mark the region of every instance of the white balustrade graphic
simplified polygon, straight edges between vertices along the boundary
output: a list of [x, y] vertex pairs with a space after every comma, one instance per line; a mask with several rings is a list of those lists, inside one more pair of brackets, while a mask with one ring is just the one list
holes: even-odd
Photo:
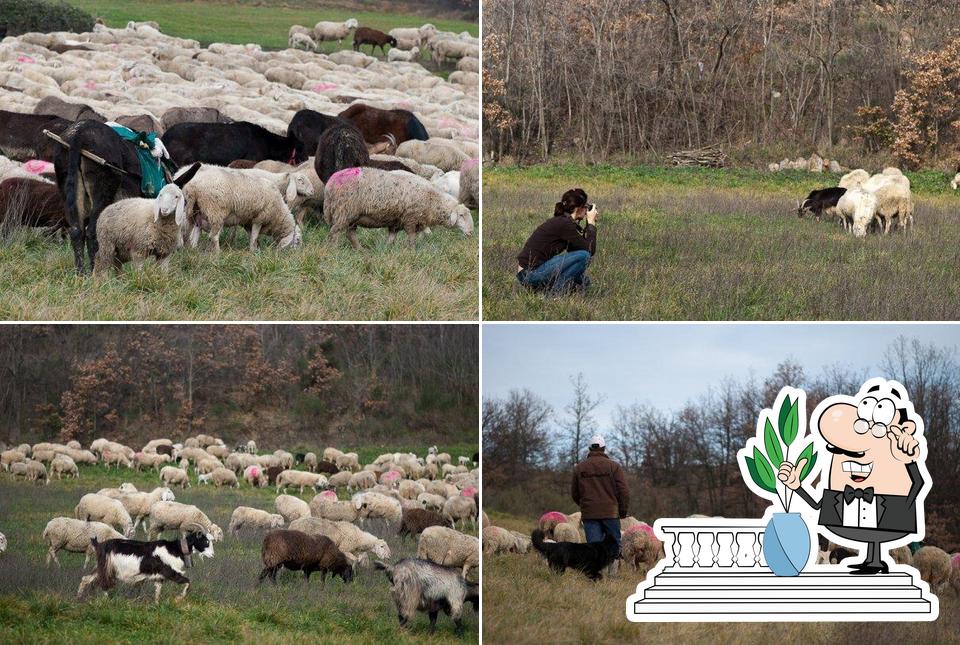
[[748, 521], [736, 526], [725, 525], [709, 526], [682, 523], [660, 526], [665, 537], [664, 551], [668, 560], [665, 569], [673, 567], [682, 568], [746, 570], [766, 569], [766, 563], [763, 557], [762, 547], [765, 524], [758, 520], [755, 524]]

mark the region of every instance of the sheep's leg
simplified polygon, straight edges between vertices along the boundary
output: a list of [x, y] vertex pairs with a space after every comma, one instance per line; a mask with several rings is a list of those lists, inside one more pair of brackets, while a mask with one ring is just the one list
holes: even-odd
[[[171, 255], [169, 255], [159, 260], [158, 264], [160, 268], [164, 273], [169, 272], [170, 265]], [[154, 468], [156, 471], [156, 466]]]
[[360, 250], [360, 244], [357, 235], [355, 227], [351, 227], [347, 229], [347, 236], [351, 244], [355, 250]]
[[433, 632], [436, 630], [436, 625], [438, 614], [438, 610], [429, 610], [430, 631]]
[[184, 599], [190, 586], [189, 580], [184, 586], [182, 591], [181, 592], [178, 597], [180, 600]]
[[396, 229], [389, 229], [389, 231], [387, 239], [388, 244], [392, 244], [395, 240], [398, 232]]
[[213, 247], [213, 252], [219, 255], [220, 251], [220, 246], [219, 239], [222, 228], [218, 226], [219, 227], [211, 227], [209, 234]]
[[404, 227], [407, 236], [408, 242], [411, 248], [415, 248], [417, 235], [418, 234], [416, 225], [408, 225]]
[[269, 576], [272, 568], [266, 566], [261, 572], [258, 577], [258, 585], [262, 584], [263, 580]]
[[[52, 559], [56, 564], [59, 568], [61, 565], [57, 557], [56, 553], [57, 549], [56, 549], [51, 545], [48, 551], [48, 555], [46, 561], [46, 565], [49, 566]], [[89, 559], [89, 548], [87, 552], [87, 556]], [[86, 567], [86, 559], [84, 565]]]
[[77, 594], [77, 598], [82, 598], [87, 587], [94, 582], [97, 578], [97, 573], [93, 573], [82, 578]]
[[262, 227], [262, 223], [255, 223], [251, 225], [250, 238], [250, 251], [253, 252], [257, 250], [257, 241], [260, 231]]

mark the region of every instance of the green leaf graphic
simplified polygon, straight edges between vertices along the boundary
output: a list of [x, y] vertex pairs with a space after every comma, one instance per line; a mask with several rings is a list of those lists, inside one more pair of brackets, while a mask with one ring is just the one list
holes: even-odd
[[789, 447], [797, 436], [799, 427], [798, 410], [799, 398], [793, 404], [790, 409], [783, 424], [779, 429], [785, 445]]
[[776, 492], [776, 477], [772, 466], [766, 458], [757, 447], [754, 447], [754, 458], [758, 473], [763, 483], [762, 485], [767, 491]]
[[813, 453], [813, 444], [811, 441], [801, 453], [797, 459], [797, 464], [802, 459], [806, 457], [807, 461], [802, 470], [800, 476], [800, 480], [803, 481], [812, 470], [816, 462], [817, 455]]
[[783, 453], [780, 445], [780, 441], [772, 424], [768, 416], [765, 424], [764, 437], [764, 442], [767, 455], [774, 469], [778, 469], [783, 461]]
[[779, 413], [778, 424], [778, 428], [783, 429], [785, 426], [786, 420], [792, 406], [789, 396], [785, 396], [780, 409]]
[[769, 492], [776, 493], [776, 489], [768, 487], [764, 482], [759, 473], [754, 459], [750, 457], [745, 457], [747, 467], [753, 481], [761, 488]]

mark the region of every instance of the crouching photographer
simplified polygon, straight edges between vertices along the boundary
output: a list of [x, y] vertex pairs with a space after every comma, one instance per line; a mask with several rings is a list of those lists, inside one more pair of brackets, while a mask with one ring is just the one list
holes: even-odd
[[[531, 234], [518, 256], [518, 268], [517, 277], [521, 284], [531, 289], [558, 294], [574, 290], [585, 290], [591, 283], [586, 271], [596, 251], [597, 232], [596, 223], [598, 212], [594, 204], [588, 203], [587, 193], [576, 187], [564, 193], [560, 202], [556, 203], [553, 217], [542, 224]], [[579, 223], [585, 220], [587, 224], [582, 229]]]

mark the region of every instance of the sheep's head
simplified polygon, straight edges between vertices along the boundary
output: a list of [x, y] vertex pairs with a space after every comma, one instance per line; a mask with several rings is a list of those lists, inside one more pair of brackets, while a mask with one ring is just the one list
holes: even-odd
[[160, 501], [175, 501], [175, 496], [173, 492], [168, 488], [165, 487], [160, 489], [162, 491], [160, 495]]
[[349, 29], [356, 29], [359, 25], [358, 26], [358, 22], [355, 18], [351, 18], [345, 21], [345, 26]]
[[284, 525], [284, 520], [282, 516], [278, 514], [272, 514], [270, 520], [271, 518], [270, 524], [270, 528], [282, 528]]
[[124, 482], [119, 488], [120, 491], [124, 493], [133, 493], [137, 492], [137, 488], [133, 484], [129, 482]]
[[387, 559], [391, 558], [391, 552], [386, 542], [382, 539], [378, 539], [374, 545], [372, 551], [378, 558], [383, 559]]
[[951, 187], [953, 190], [957, 190], [960, 185], [960, 170], [959, 168], [957, 173], [951, 182]]
[[288, 202], [292, 201], [298, 196], [304, 196], [309, 197], [314, 195], [314, 190], [313, 185], [308, 176], [301, 171], [296, 173], [290, 173], [286, 193], [286, 198]]
[[[211, 540], [216, 541], [222, 541], [224, 537], [223, 531], [218, 525], [211, 523], [210, 528], [209, 535]], [[212, 555], [212, 544], [211, 546], [211, 557]]]
[[294, 225], [294, 231], [279, 240], [278, 247], [282, 249], [289, 248], [296, 248], [302, 246], [302, 233], [299, 225]]
[[455, 210], [448, 215], [447, 227], [458, 227], [465, 235], [472, 235], [474, 228], [474, 224], [471, 213], [464, 205], [460, 204]]

